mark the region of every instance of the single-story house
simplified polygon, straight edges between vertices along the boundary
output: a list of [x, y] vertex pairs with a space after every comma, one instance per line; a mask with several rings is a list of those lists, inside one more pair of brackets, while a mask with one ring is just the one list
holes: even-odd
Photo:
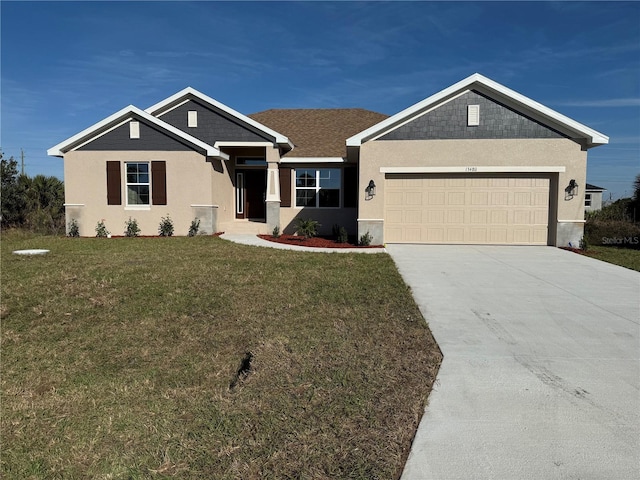
[[602, 203], [603, 193], [607, 189], [587, 183], [585, 185], [585, 200], [584, 198], [585, 211], [596, 211], [602, 209]]
[[178, 234], [186, 234], [192, 219], [199, 218], [203, 232], [271, 233], [276, 225], [282, 232], [294, 232], [297, 218], [311, 218], [322, 223], [321, 233], [329, 233], [336, 224], [359, 236], [369, 232], [375, 243], [464, 243], [565, 245], [578, 242], [583, 234], [584, 202], [579, 192], [586, 183], [587, 149], [607, 143], [609, 138], [477, 73], [390, 117], [363, 109], [274, 109], [246, 116], [190, 87], [144, 110], [130, 105], [48, 150], [48, 155], [64, 157], [66, 223], [76, 219], [82, 236], [93, 236], [96, 223], [102, 219], [111, 232], [118, 235], [129, 217], [137, 219], [143, 235], [156, 235], [161, 218], [170, 215]]

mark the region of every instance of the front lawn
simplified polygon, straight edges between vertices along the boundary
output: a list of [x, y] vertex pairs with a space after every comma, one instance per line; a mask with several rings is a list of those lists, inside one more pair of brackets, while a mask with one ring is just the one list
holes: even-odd
[[636, 249], [622, 248], [610, 246], [589, 246], [585, 254], [594, 258], [630, 269], [640, 271], [640, 250]]
[[[7, 478], [165, 478], [247, 479], [258, 478], [394, 479], [400, 474], [441, 358], [425, 322], [388, 254], [331, 254], [296, 252], [236, 245], [214, 237], [177, 238], [77, 239], [32, 236], [13, 232], [3, 234], [1, 245], [2, 448], [0, 477]], [[13, 256], [10, 251], [29, 248], [51, 249], [47, 256]]]

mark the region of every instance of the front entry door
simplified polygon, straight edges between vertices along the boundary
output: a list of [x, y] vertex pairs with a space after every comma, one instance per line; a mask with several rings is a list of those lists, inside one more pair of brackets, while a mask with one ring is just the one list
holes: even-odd
[[238, 191], [236, 209], [236, 218], [261, 219], [265, 220], [266, 212], [265, 206], [266, 186], [266, 171], [261, 169], [244, 170], [238, 171], [236, 175], [238, 181], [236, 187]]

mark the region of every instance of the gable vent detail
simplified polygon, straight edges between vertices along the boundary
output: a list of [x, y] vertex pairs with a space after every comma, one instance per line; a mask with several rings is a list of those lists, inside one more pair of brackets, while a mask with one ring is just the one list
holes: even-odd
[[140, 126], [138, 121], [130, 121], [129, 125], [130, 129], [130, 138], [133, 139], [139, 139], [140, 137]]
[[480, 106], [478, 105], [468, 105], [467, 110], [468, 108], [468, 126], [479, 126], [479, 120], [480, 112], [479, 114]]
[[192, 127], [193, 128], [197, 127], [198, 119], [198, 112], [194, 110], [190, 110], [192, 111], [188, 111], [188, 127]]

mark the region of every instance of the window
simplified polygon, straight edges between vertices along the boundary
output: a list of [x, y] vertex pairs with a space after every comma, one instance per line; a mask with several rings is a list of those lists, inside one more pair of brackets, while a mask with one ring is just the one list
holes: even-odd
[[585, 194], [585, 207], [590, 207], [592, 203], [592, 200], [591, 195], [592, 194], [589, 193]]
[[150, 184], [149, 163], [126, 163], [126, 179], [127, 201], [127, 205], [150, 205]]
[[266, 166], [267, 164], [266, 159], [262, 157], [239, 157], [235, 159], [237, 165], [250, 166]]
[[295, 176], [295, 207], [330, 208], [335, 208], [340, 207], [341, 173], [341, 169], [296, 169]]
[[198, 120], [198, 112], [196, 111], [188, 111], [188, 127], [190, 127], [194, 128], [198, 126], [197, 122]]

